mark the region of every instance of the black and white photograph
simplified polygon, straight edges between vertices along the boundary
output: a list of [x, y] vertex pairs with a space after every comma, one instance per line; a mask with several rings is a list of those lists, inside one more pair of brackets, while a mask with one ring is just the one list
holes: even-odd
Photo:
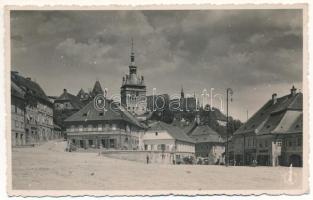
[[254, 7], [235, 6], [231, 9], [222, 7], [160, 8], [150, 9], [141, 8], [105, 9], [75, 8], [53, 9], [13, 7], [7, 9], [7, 32], [9, 63], [6, 67], [8, 103], [6, 107], [10, 126], [6, 131], [8, 160], [8, 187], [11, 194], [31, 195], [34, 190], [42, 195], [107, 194], [112, 190], [116, 194], [217, 194], [302, 194], [308, 191], [308, 93], [306, 80], [307, 66], [307, 5]]

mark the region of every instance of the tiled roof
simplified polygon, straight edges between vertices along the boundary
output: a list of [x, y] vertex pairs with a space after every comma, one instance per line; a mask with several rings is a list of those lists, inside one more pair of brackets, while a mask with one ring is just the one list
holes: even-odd
[[166, 130], [171, 136], [177, 140], [182, 141], [193, 143], [196, 143], [189, 137], [188, 137], [184, 131], [172, 125], [161, 121], [157, 121], [149, 125], [149, 129], [147, 130], [155, 131], [162, 130]]
[[31, 80], [32, 79], [24, 78], [24, 77], [19, 75], [15, 72], [11, 72], [11, 81], [12, 81], [17, 85], [25, 90], [25, 91], [28, 90], [32, 93], [31, 94], [38, 98], [39, 98], [48, 102], [50, 102], [48, 98], [43, 90], [39, 85], [39, 84]]
[[55, 101], [56, 102], [67, 101], [71, 102], [72, 105], [74, 109], [81, 109], [83, 106], [83, 104], [77, 96], [71, 94], [65, 90]]
[[[269, 132], [272, 134], [281, 134], [296, 133], [300, 133], [302, 132], [303, 124], [303, 116], [302, 111], [287, 110], [285, 113], [279, 115], [280, 120], [274, 121], [277, 123], [272, 127], [273, 123], [265, 123], [264, 127], [263, 128], [259, 133], [260, 134], [266, 134]], [[271, 122], [273, 117], [275, 117], [275, 115], [269, 118], [267, 122]]]
[[211, 142], [214, 143], [224, 143], [225, 141], [219, 134], [210, 127], [207, 125], [198, 125], [200, 126], [196, 126], [196, 128], [191, 132], [190, 137], [197, 143]]
[[[278, 127], [281, 122], [285, 117], [289, 116], [289, 111], [293, 110], [302, 113], [302, 93], [297, 93], [293, 95], [287, 95], [277, 99], [276, 103], [271, 99], [262, 107], [244, 124], [234, 133], [234, 135], [251, 133], [256, 134], [262, 134], [269, 133], [277, 127]], [[265, 129], [269, 129], [266, 132]]]
[[77, 122], [98, 121], [106, 121], [121, 120], [126, 121], [139, 127], [144, 128], [145, 128], [138, 120], [122, 107], [118, 106], [115, 102], [114, 104], [111, 100], [106, 100], [106, 111], [101, 111], [96, 109], [94, 105], [94, 101], [92, 100], [85, 106], [80, 110], [75, 113], [66, 119], [65, 118], [65, 122]]

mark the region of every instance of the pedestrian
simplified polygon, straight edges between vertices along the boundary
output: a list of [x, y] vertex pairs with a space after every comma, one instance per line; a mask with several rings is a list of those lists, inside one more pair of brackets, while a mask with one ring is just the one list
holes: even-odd
[[149, 155], [147, 155], [146, 158], [147, 164], [149, 164]]

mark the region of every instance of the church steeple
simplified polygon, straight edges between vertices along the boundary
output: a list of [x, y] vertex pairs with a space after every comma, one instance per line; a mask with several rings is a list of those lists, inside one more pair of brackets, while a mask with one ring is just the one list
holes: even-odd
[[183, 86], [181, 86], [181, 99], [184, 99], [184, 93]]
[[131, 38], [131, 64], [133, 65], [135, 61], [134, 49], [133, 38]]
[[129, 68], [130, 74], [136, 74], [137, 72], [137, 68], [135, 64], [135, 56], [134, 49], [133, 38], [131, 38], [131, 51], [130, 60], [131, 62]]

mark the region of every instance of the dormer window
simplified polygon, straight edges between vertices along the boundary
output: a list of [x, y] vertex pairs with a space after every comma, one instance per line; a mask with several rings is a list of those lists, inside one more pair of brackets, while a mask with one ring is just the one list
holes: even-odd
[[100, 111], [99, 116], [103, 116], [104, 114], [105, 113], [101, 112]]
[[87, 113], [83, 113], [83, 116], [87, 116]]

